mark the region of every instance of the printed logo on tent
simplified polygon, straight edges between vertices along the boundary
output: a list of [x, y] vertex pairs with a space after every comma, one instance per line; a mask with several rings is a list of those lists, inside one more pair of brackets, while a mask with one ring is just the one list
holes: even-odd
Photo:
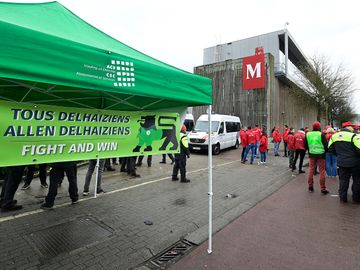
[[129, 61], [128, 61], [111, 60], [111, 64], [116, 71], [116, 73], [114, 77], [116, 82], [113, 83], [115, 87], [135, 87], [135, 74], [134, 63]]

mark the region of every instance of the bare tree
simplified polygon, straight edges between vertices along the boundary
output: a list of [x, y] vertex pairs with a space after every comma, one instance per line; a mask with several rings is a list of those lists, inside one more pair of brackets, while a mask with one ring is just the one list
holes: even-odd
[[355, 90], [351, 72], [346, 71], [343, 65], [340, 65], [335, 68], [332, 67], [328, 59], [323, 56], [315, 56], [310, 58], [308, 63], [301, 65], [297, 74], [297, 79], [299, 83], [299, 87], [297, 91], [303, 91], [306, 95], [311, 97], [318, 108], [317, 119], [320, 122], [321, 116], [325, 116], [327, 124], [334, 124], [334, 122], [339, 120], [340, 115], [344, 116], [353, 117], [353, 111], [350, 105], [350, 97]]

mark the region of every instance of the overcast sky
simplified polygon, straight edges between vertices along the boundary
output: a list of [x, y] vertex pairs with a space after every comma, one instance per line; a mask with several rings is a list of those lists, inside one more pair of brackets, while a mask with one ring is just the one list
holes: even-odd
[[[343, 1], [335, 0], [305, 0], [301, 1], [285, 0], [250, 0], [246, 1], [232, 0], [215, 1], [211, 0], [106, 0], [60, 0], [58, 1], [80, 17], [96, 27], [124, 43], [153, 57], [187, 71], [192, 72], [193, 67], [203, 65], [203, 49], [208, 47], [278, 30], [283, 29], [285, 22], [289, 22], [288, 29], [303, 52], [308, 56], [323, 54], [329, 58], [331, 63], [336, 66], [342, 63], [353, 75], [356, 88], [360, 89], [360, 53], [358, 51], [360, 47], [360, 21], [358, 1], [352, 0]], [[356, 111], [360, 114], [360, 90], [352, 98]], [[45, 2], [43, 1], [20, 1], [6, 1], [9, 2]]]

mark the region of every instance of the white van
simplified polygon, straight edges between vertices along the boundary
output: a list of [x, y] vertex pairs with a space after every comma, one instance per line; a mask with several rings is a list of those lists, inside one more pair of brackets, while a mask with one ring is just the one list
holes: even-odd
[[[214, 155], [220, 154], [220, 150], [231, 147], [238, 148], [241, 143], [239, 133], [241, 126], [241, 122], [239, 117], [227, 115], [214, 114], [211, 116], [212, 120], [212, 150]], [[208, 115], [201, 115], [196, 122], [195, 129], [188, 134], [189, 144], [189, 150], [208, 150], [208, 129], [209, 125], [208, 120]]]

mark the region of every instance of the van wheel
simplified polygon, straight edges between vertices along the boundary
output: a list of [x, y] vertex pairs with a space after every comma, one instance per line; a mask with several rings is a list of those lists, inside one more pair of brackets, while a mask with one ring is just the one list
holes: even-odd
[[215, 145], [214, 144], [213, 151], [213, 155], [218, 155], [220, 152], [220, 147], [219, 143]]
[[239, 147], [239, 141], [237, 139], [234, 147], [236, 149], [240, 148]]

